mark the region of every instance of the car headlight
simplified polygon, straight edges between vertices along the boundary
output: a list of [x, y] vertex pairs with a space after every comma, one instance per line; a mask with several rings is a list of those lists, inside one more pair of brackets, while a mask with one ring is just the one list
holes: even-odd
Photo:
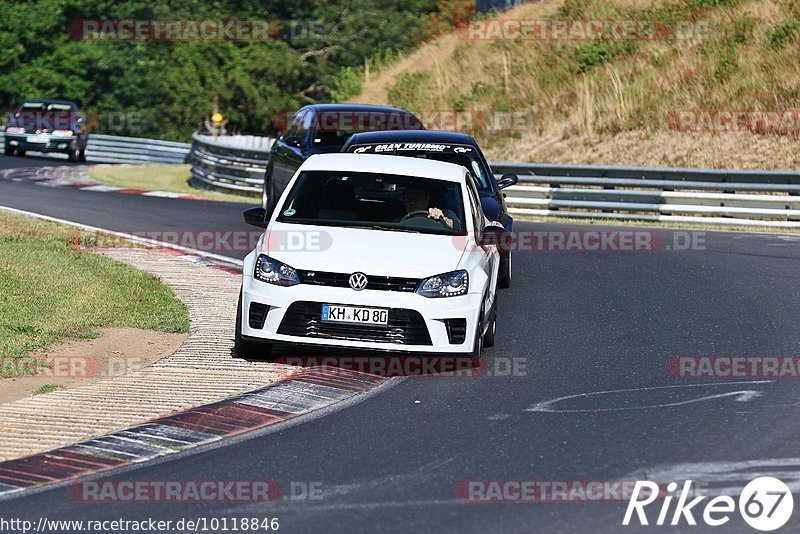
[[74, 133], [70, 130], [54, 130], [52, 133], [53, 136], [62, 137], [71, 137]]
[[468, 293], [469, 277], [466, 270], [459, 270], [430, 277], [423, 280], [418, 288], [417, 293], [429, 298], [459, 296]]
[[10, 126], [6, 128], [5, 133], [8, 134], [24, 134], [25, 132], [25, 128], [21, 127], [14, 127]]
[[292, 286], [300, 283], [299, 277], [295, 269], [281, 262], [262, 254], [258, 256], [255, 265], [254, 276], [257, 280], [268, 283], [284, 286]]

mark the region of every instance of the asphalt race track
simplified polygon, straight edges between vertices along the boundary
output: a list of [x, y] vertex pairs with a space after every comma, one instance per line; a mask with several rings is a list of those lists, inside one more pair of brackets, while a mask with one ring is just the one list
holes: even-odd
[[[296, 424], [230, 441], [223, 445], [102, 477], [119, 480], [276, 480], [285, 483], [312, 483], [321, 489], [321, 498], [260, 503], [90, 503], [73, 500], [63, 485], [0, 502], [0, 516], [33, 519], [175, 519], [204, 517], [278, 517], [283, 532], [525, 532], [754, 531], [736, 514], [724, 528], [620, 526], [627, 502], [465, 502], [455, 490], [467, 481], [611, 481], [645, 479], [694, 480], [712, 486], [721, 472], [726, 483], [740, 487], [755, 477], [772, 472], [796, 491], [800, 484], [800, 392], [797, 379], [721, 379], [675, 378], [667, 372], [668, 359], [682, 355], [800, 356], [800, 238], [771, 235], [706, 232], [703, 245], [686, 251], [618, 252], [516, 252], [513, 288], [501, 292], [497, 346], [484, 352], [489, 373], [479, 377], [408, 377], [357, 404]], [[0, 181], [0, 204], [117, 231], [168, 230], [247, 230], [240, 217], [244, 205], [59, 189]], [[598, 227], [520, 223], [516, 230], [584, 230]], [[783, 530], [796, 530], [800, 522], [798, 511]], [[0, 158], [1, 168], [19, 164], [19, 158]], [[676, 230], [655, 230], [672, 244]], [[52, 164], [52, 160], [25, 158], [25, 164]], [[648, 509], [652, 523], [661, 505]], [[230, 254], [241, 259], [244, 250]]]

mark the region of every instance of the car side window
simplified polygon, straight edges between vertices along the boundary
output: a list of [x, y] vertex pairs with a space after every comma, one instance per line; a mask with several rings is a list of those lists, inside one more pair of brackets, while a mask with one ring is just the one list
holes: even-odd
[[314, 117], [314, 113], [308, 110], [304, 115], [301, 120], [301, 130], [303, 135], [310, 130], [311, 130]]
[[475, 159], [470, 160], [472, 171], [477, 178], [478, 176], [480, 183], [480, 189], [488, 189], [489, 185], [487, 180], [483, 173], [481, 165], [479, 161]]
[[305, 122], [310, 121], [310, 113], [307, 111], [301, 111], [294, 115], [287, 127], [287, 131], [284, 137], [298, 137], [304, 141], [306, 128], [305, 127]]

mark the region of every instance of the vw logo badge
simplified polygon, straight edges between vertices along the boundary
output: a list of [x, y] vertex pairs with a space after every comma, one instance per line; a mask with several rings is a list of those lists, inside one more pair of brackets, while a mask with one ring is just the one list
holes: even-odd
[[365, 289], [368, 283], [368, 280], [365, 274], [360, 272], [352, 274], [349, 278], [349, 284], [352, 289], [359, 291]]

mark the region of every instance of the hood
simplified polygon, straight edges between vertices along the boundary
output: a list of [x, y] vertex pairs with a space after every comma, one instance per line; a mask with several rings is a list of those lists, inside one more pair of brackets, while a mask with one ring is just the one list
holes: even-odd
[[297, 269], [342, 273], [362, 272], [368, 275], [422, 278], [456, 270], [467, 245], [467, 237], [338, 227], [312, 226], [273, 222], [265, 234], [262, 246], [262, 252]]

